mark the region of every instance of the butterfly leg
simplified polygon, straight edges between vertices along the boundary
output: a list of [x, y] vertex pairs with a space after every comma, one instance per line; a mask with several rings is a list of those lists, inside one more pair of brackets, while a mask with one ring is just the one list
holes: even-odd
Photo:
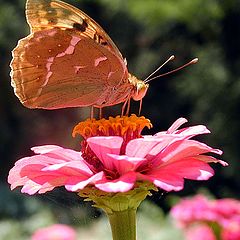
[[127, 103], [128, 101], [127, 107], [126, 116], [128, 116], [130, 111], [130, 108], [131, 98], [128, 98]]
[[124, 112], [127, 102], [126, 100], [123, 104], [121, 111], [121, 116], [125, 115], [124, 114]]
[[142, 98], [139, 102], [139, 110], [138, 115], [140, 116], [142, 108], [142, 100], [143, 102]]
[[125, 100], [124, 104], [123, 104], [121, 112], [121, 116], [124, 116], [124, 113], [128, 100], [129, 99]]
[[99, 119], [101, 119], [103, 115], [103, 108], [100, 107], [99, 110]]
[[93, 119], [94, 117], [94, 106], [91, 106], [90, 111], [90, 119]]
[[[121, 116], [125, 116], [124, 115], [128, 116], [130, 111], [130, 102], [131, 98], [128, 98], [124, 103], [122, 107]], [[126, 114], [125, 112], [126, 109]], [[126, 108], [127, 106], [127, 110]]]

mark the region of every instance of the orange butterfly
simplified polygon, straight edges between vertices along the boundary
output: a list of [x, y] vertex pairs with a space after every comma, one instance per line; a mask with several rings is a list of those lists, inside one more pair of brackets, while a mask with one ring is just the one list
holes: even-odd
[[27, 21], [31, 29], [31, 33], [27, 37], [20, 40], [17, 46], [13, 51], [13, 59], [11, 63], [11, 69], [12, 85], [17, 96], [23, 105], [29, 108], [58, 109], [58, 108], [92, 106], [100, 108], [117, 104], [132, 99], [141, 100], [145, 95], [149, 85], [129, 73], [125, 62], [120, 52], [111, 39], [97, 23], [86, 14], [74, 7], [59, 0], [27, 0], [26, 5], [26, 13]]

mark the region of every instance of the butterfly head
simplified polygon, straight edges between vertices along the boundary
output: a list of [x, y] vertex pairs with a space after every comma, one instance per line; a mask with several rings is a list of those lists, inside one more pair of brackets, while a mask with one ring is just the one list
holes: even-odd
[[134, 76], [130, 74], [129, 75], [129, 81], [134, 87], [133, 93], [132, 96], [133, 100], [138, 101], [140, 101], [145, 96], [149, 86], [149, 84], [147, 84], [143, 81], [138, 79]]

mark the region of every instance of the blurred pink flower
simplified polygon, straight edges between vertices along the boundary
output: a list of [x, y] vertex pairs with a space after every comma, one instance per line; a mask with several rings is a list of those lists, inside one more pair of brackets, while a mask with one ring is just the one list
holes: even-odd
[[214, 212], [215, 210], [218, 215], [219, 221], [219, 223], [222, 227], [222, 239], [225, 240], [240, 240], [240, 202], [239, 200], [231, 199], [218, 199], [220, 200], [216, 200], [213, 204], [213, 206]]
[[216, 212], [211, 209], [210, 205], [211, 205], [209, 200], [203, 195], [196, 195], [195, 197], [191, 198], [187, 198], [183, 199], [176, 205], [171, 209], [171, 215], [177, 220], [177, 224], [181, 227], [185, 227], [189, 225], [190, 224], [203, 221], [214, 221], [217, 219]]
[[199, 224], [201, 225], [202, 223], [211, 225], [213, 224], [220, 229], [221, 235], [223, 240], [240, 240], [240, 201], [233, 199], [227, 199], [211, 200], [202, 195], [198, 195], [192, 198], [187, 198], [182, 200], [175, 206], [171, 209], [171, 214], [176, 221], [179, 226], [187, 230], [193, 225]]
[[235, 220], [231, 219], [226, 226], [224, 226], [222, 233], [222, 239], [225, 240], [239, 240], [240, 238], [240, 215], [238, 215], [238, 220]]
[[38, 230], [33, 234], [31, 239], [34, 240], [76, 240], [76, 234], [75, 230], [71, 227], [63, 224], [57, 224], [44, 228]]
[[192, 226], [187, 229], [185, 233], [185, 239], [188, 240], [216, 240], [216, 238], [212, 230], [208, 225], [202, 224], [198, 224], [193, 226]]
[[229, 223], [229, 219], [231, 219], [231, 222], [238, 222], [239, 224], [239, 229], [240, 227], [240, 201], [235, 199], [225, 198], [226, 199], [211, 200], [213, 201], [207, 200], [210, 201], [210, 207], [212, 211], [216, 214], [218, 221], [220, 221], [221, 225], [227, 228], [230, 228]]
[[31, 148], [36, 155], [18, 160], [10, 171], [8, 181], [13, 189], [19, 186], [23, 186], [21, 191], [29, 194], [44, 193], [53, 189], [59, 186], [64, 186], [69, 191], [78, 191], [89, 185], [94, 185], [96, 188], [106, 192], [126, 192], [133, 188], [136, 182], [150, 181], [156, 186], [168, 191], [178, 191], [183, 189], [184, 179], [201, 180], [206, 180], [214, 175], [214, 171], [209, 165], [210, 162], [219, 163], [226, 167], [227, 163], [205, 154], [208, 153], [222, 154], [222, 150], [214, 149], [196, 140], [191, 140], [191, 138], [197, 135], [209, 133], [209, 130], [204, 126], [200, 125], [176, 130], [188, 120], [182, 118], [178, 119], [167, 131], [160, 132], [152, 136], [140, 136], [141, 131], [145, 126], [149, 126], [149, 121], [144, 118], [133, 115], [130, 117], [121, 117], [97, 120], [87, 120], [75, 129], [75, 134], [79, 132], [85, 139], [82, 143], [82, 152], [79, 152], [57, 146], [49, 145]]

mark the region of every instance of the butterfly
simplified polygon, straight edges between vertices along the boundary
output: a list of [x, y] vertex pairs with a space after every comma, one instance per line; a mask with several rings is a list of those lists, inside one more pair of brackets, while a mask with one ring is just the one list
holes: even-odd
[[126, 62], [118, 49], [111, 39], [99, 25], [85, 13], [78, 9], [68, 4], [58, 0], [27, 0], [26, 5], [26, 17], [31, 31], [29, 35], [19, 41], [17, 47], [12, 51], [13, 58], [11, 62], [11, 84], [16, 95], [24, 106], [31, 108], [54, 109], [73, 107], [80, 107], [91, 106], [100, 108], [126, 102], [130, 99], [141, 100], [145, 95], [148, 88], [148, 84], [132, 75], [128, 71]]

